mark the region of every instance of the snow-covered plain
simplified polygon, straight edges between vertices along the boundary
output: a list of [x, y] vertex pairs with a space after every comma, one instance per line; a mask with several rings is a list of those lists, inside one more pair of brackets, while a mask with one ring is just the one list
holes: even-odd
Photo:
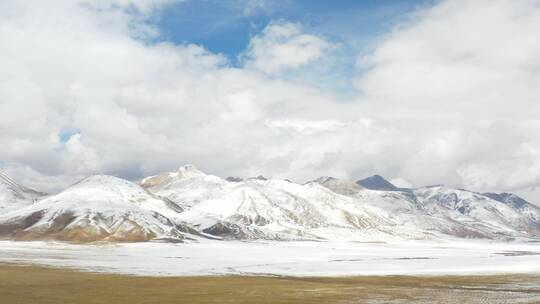
[[26, 242], [0, 241], [0, 263], [34, 264], [77, 269], [90, 271], [136, 275], [165, 276], [242, 275], [310, 276], [398, 275], [483, 275], [505, 273], [540, 273], [540, 243], [446, 242], [442, 243], [412, 242], [390, 243], [330, 242], [287, 242], [263, 241], [251, 242], [229, 241], [201, 241], [197, 243], [169, 244], [153, 242], [121, 244], [79, 245], [51, 242]]

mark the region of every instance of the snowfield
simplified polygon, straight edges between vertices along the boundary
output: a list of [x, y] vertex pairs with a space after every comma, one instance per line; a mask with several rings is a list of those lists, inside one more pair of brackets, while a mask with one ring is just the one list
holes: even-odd
[[354, 242], [288, 242], [266, 241], [245, 242], [235, 241], [209, 241], [202, 239], [196, 243], [184, 243], [176, 244], [155, 242], [96, 245], [75, 245], [52, 242], [26, 242], [0, 241], [0, 262], [54, 266], [90, 271], [133, 275], [166, 276], [245, 275], [272, 276], [336, 276], [391, 275], [481, 275], [511, 273], [540, 273], [540, 243], [452, 242], [433, 243], [429, 242], [366, 243]]

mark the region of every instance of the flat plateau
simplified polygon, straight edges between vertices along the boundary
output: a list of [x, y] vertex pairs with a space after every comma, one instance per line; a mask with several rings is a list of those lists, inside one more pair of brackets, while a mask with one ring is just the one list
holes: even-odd
[[144, 303], [274, 303], [458, 303], [540, 303], [540, 276], [527, 274], [476, 276], [374, 276], [348, 277], [258, 277], [234, 276], [160, 277], [136, 276], [83, 272], [64, 269], [56, 269], [32, 266], [0, 265], [0, 303], [20, 304], [27, 303], [47, 304], [66, 303], [90, 304], [101, 303], [133, 304]]

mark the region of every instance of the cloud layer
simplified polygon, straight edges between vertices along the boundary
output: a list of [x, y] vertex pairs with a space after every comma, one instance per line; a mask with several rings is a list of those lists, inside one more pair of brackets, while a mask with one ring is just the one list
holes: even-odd
[[540, 91], [540, 40], [535, 38], [540, 26], [540, 3], [536, 1], [447, 1], [413, 15], [409, 23], [397, 28], [382, 39], [372, 55], [358, 59], [359, 65], [370, 70], [358, 79], [358, 87], [369, 102], [370, 112], [408, 132], [409, 144], [415, 146], [400, 167], [401, 175], [418, 183], [438, 180], [475, 189], [514, 189], [537, 186], [540, 179], [539, 139]]
[[253, 37], [243, 57], [244, 63], [247, 69], [254, 69], [269, 74], [277, 74], [306, 65], [322, 57], [328, 51], [336, 47], [321, 37], [314, 35], [303, 33], [301, 25], [287, 22], [278, 22], [269, 24], [260, 35]]
[[322, 61], [327, 62], [339, 46], [330, 39], [283, 20], [271, 23], [247, 45], [239, 67], [232, 67], [224, 56], [212, 53], [197, 45], [153, 42], [160, 32], [148, 20], [168, 5], [167, 1], [104, 1], [56, 1], [48, 5], [33, 1], [12, 1], [0, 4], [0, 62], [3, 72], [0, 78], [0, 156], [5, 170], [43, 190], [54, 190], [89, 174], [102, 172], [135, 179], [186, 163], [193, 163], [205, 170], [221, 175], [249, 176], [261, 174], [303, 181], [323, 174], [356, 179], [376, 172], [414, 187], [434, 182], [482, 190], [516, 191], [540, 199], [532, 189], [540, 184], [540, 105], [540, 41], [536, 37], [540, 29], [540, 6], [538, 1], [445, 1], [416, 12], [407, 20], [379, 39], [371, 54], [359, 56], [355, 84], [356, 96], [345, 98], [304, 82]]

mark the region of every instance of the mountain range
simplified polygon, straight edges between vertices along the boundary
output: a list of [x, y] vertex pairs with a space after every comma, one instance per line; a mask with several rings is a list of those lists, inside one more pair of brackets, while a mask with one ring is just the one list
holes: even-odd
[[277, 179], [269, 179], [262, 176], [244, 179], [231, 177], [225, 179], [202, 172], [191, 165], [185, 165], [172, 172], [167, 172], [145, 178], [136, 183], [112, 176], [102, 175], [91, 176], [56, 194], [46, 194], [22, 186], [4, 174], [0, 174], [0, 238], [20, 240], [56, 240], [82, 243], [99, 241], [114, 242], [155, 241], [186, 242], [203, 239], [222, 240], [339, 240], [363, 241], [484, 239], [503, 241], [534, 241], [540, 239], [540, 208], [511, 193], [481, 193], [439, 185], [412, 189], [397, 187], [378, 174], [355, 182], [331, 177], [321, 177], [303, 184]]

